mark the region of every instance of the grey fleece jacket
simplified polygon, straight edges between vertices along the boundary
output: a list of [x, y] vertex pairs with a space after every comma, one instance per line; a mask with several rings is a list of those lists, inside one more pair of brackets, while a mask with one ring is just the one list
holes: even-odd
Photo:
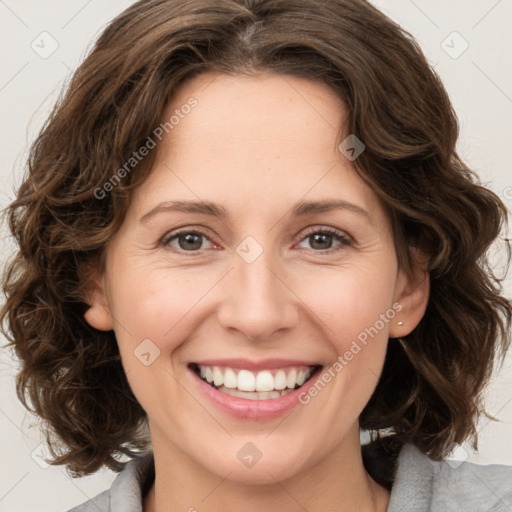
[[[402, 449], [398, 458], [397, 469], [388, 507], [386, 512], [512, 512], [512, 466], [498, 465], [482, 466], [467, 462], [457, 463], [441, 461], [432, 461], [412, 444], [406, 444]], [[152, 451], [131, 460], [115, 479], [110, 488], [88, 501], [67, 512], [143, 512], [143, 497], [154, 480], [154, 461]]]

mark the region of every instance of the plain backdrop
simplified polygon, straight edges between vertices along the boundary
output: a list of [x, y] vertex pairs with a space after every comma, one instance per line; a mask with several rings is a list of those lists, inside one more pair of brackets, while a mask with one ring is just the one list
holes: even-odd
[[[512, 47], [512, 2], [508, 0], [374, 0], [375, 5], [415, 36], [432, 65], [444, 81], [460, 121], [459, 153], [489, 187], [505, 201], [509, 209], [512, 204], [512, 174], [509, 169], [512, 158], [512, 69], [507, 55]], [[0, 0], [0, 116], [1, 160], [0, 208], [4, 208], [14, 198], [14, 191], [22, 179], [28, 147], [45, 120], [60, 90], [89, 50], [93, 41], [112, 18], [131, 4], [131, 0]], [[0, 421], [2, 445], [2, 462], [0, 470], [0, 512], [62, 512], [84, 501], [110, 486], [116, 474], [105, 470], [93, 476], [72, 480], [63, 467], [46, 467], [41, 460], [43, 447], [37, 420], [22, 407], [15, 396], [14, 379], [17, 367], [10, 351], [2, 348], [0, 356]], [[501, 421], [491, 422], [484, 418], [479, 425], [479, 453], [473, 453], [466, 447], [470, 460], [480, 464], [498, 463], [512, 464], [512, 355], [508, 355], [504, 366], [487, 391], [487, 410]], [[1, 265], [14, 249], [3, 225], [2, 225]], [[512, 285], [508, 278], [505, 289], [507, 297], [511, 297]], [[503, 262], [505, 255], [497, 249], [496, 262]]]

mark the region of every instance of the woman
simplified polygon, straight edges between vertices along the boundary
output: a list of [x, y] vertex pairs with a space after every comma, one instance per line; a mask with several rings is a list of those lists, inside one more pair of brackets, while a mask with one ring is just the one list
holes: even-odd
[[[365, 1], [189, 1], [152, 0], [135, 3], [109, 25], [79, 70], [31, 151], [30, 172], [8, 210], [11, 229], [21, 248], [4, 279], [6, 332], [23, 364], [18, 380], [19, 397], [47, 422], [57, 464], [65, 464], [77, 477], [105, 467], [122, 470], [121, 454], [132, 458], [110, 490], [75, 511], [258, 510], [499, 510], [512, 505], [509, 466], [448, 465], [442, 458], [468, 438], [476, 443], [475, 421], [482, 412], [481, 393], [490, 376], [495, 353], [505, 354], [512, 311], [487, 263], [486, 252], [506, 218], [506, 208], [494, 194], [482, 186], [456, 153], [457, 122], [444, 88], [409, 35]], [[371, 431], [373, 441], [361, 449], [360, 429]]]

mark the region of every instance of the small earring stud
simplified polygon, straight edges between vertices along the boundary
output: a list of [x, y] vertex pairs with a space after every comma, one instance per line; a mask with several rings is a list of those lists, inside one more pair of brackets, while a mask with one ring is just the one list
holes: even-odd
[[399, 326], [403, 326], [403, 321], [398, 321], [397, 324]]

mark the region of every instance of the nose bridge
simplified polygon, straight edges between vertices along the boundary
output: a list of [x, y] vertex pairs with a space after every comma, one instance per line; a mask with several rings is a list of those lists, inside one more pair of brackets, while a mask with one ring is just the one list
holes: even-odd
[[248, 237], [244, 241], [239, 244], [236, 251], [239, 257], [235, 264], [235, 278], [240, 280], [241, 290], [251, 302], [256, 301], [256, 302], [276, 299], [275, 295], [279, 293], [276, 281], [280, 281], [270, 269], [275, 266], [274, 252], [267, 242], [265, 248], [252, 237]]
[[240, 243], [236, 250], [238, 258], [235, 261], [235, 274], [234, 278], [240, 281], [239, 297], [241, 302], [249, 305], [254, 308], [270, 308], [273, 302], [280, 302], [279, 297], [283, 293], [280, 289], [282, 286], [274, 272], [271, 271], [272, 267], [276, 267], [275, 254], [267, 238], [265, 242], [265, 247], [252, 237], [248, 237]]
[[276, 330], [291, 326], [298, 320], [298, 313], [293, 300], [293, 296], [282, 281], [283, 277], [279, 275], [280, 267], [272, 247], [265, 247], [252, 237], [247, 237], [236, 247], [236, 252], [233, 256], [233, 270], [230, 274], [229, 281], [229, 291], [224, 298], [224, 303], [221, 309], [220, 320], [225, 328], [234, 328], [243, 332], [246, 336], [256, 339], [270, 336]]

